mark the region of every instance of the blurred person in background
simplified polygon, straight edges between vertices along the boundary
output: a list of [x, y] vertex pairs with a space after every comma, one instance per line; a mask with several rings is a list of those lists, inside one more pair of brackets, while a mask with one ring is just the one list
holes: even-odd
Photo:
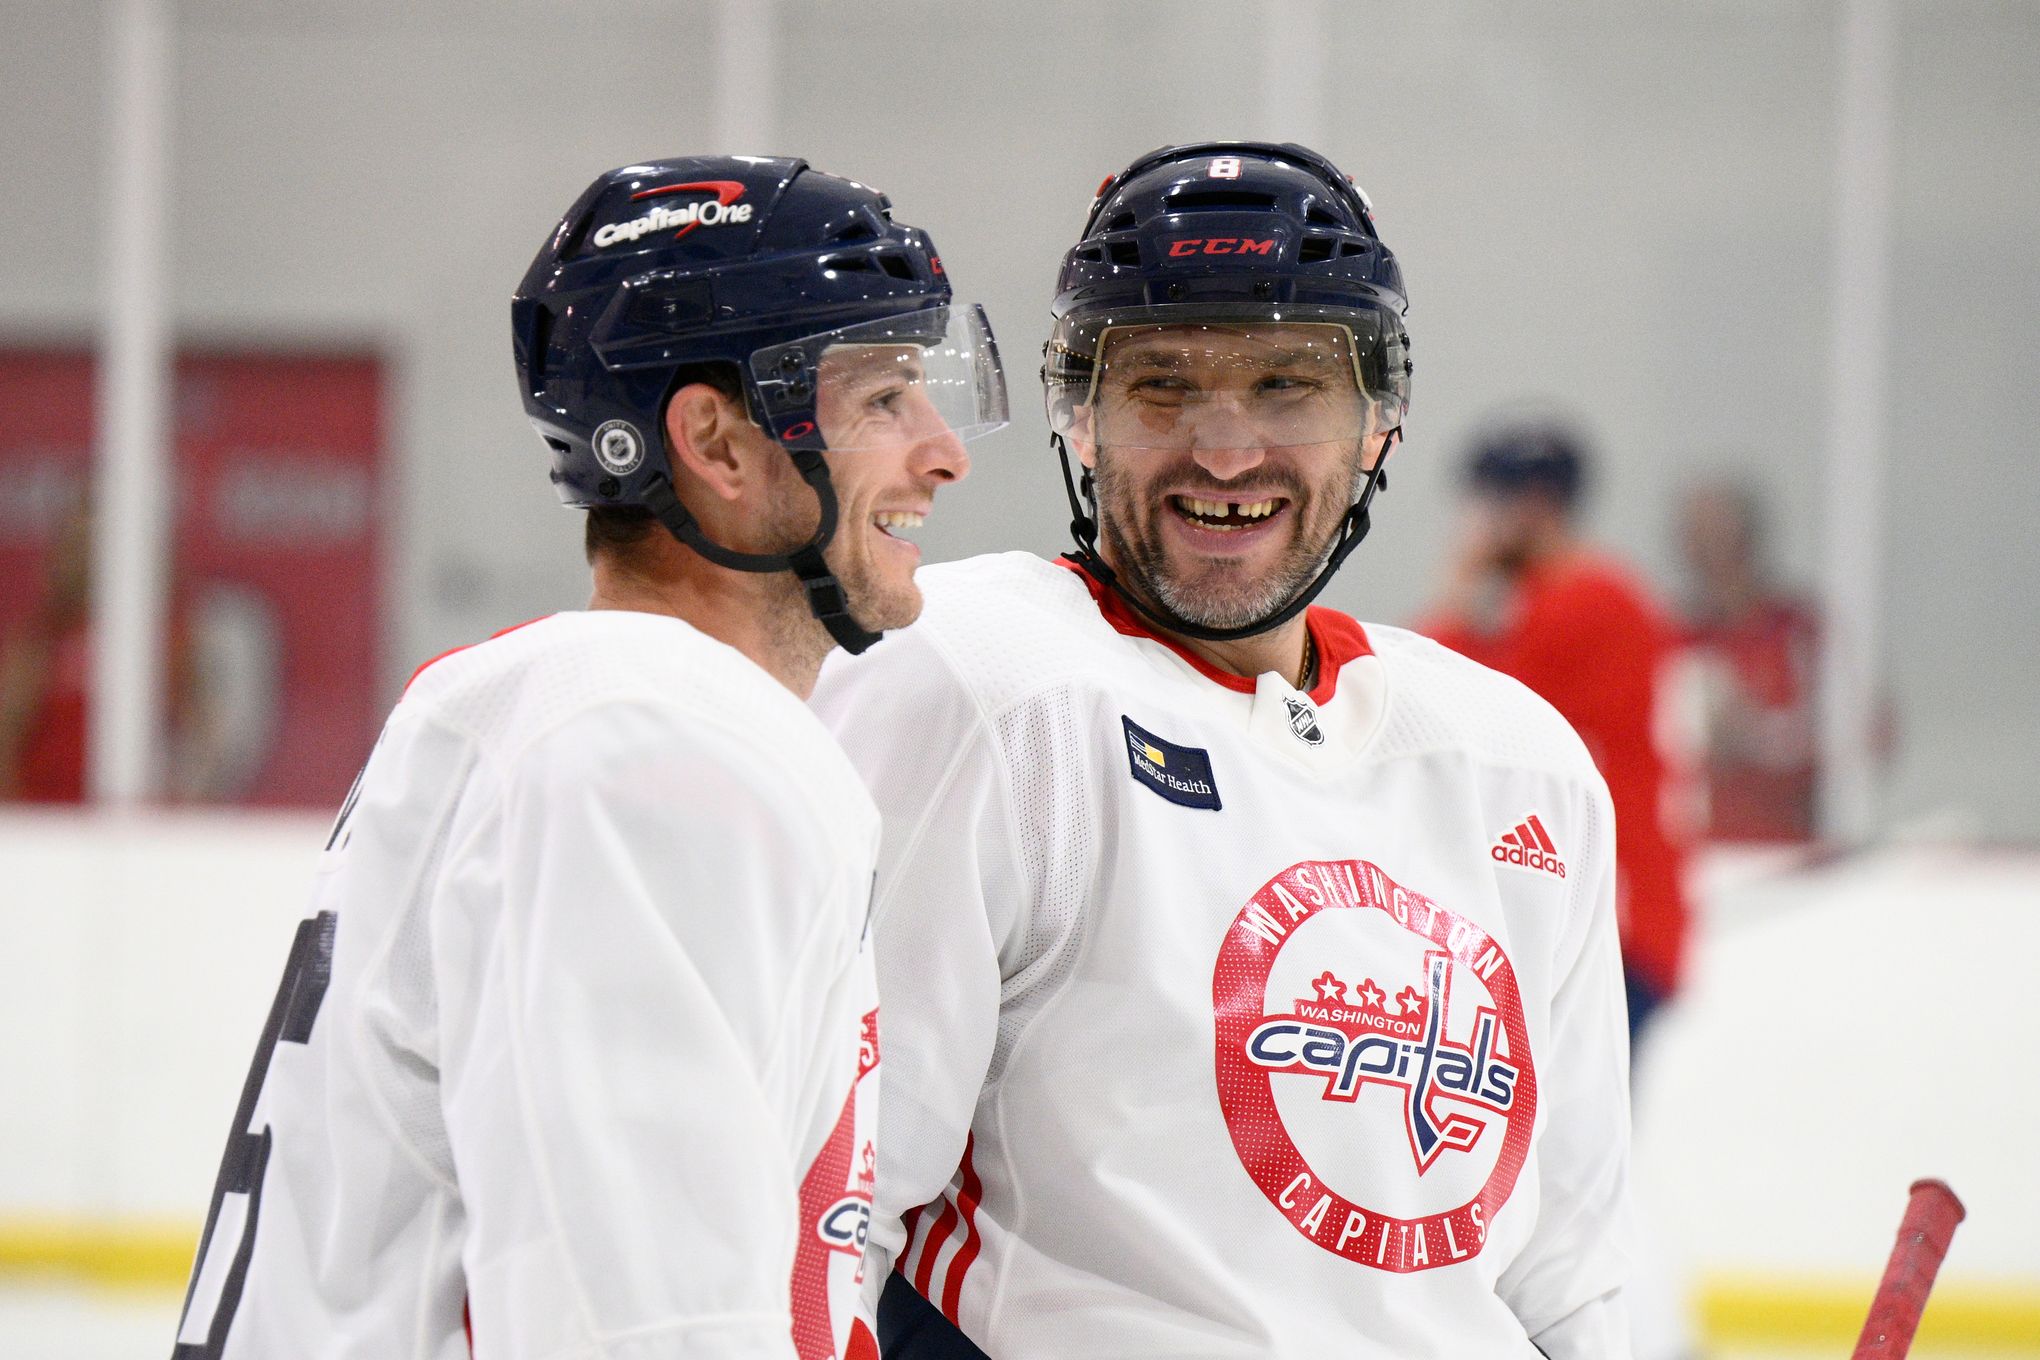
[[1698, 775], [1697, 825], [1709, 839], [1733, 841], [1803, 841], [1813, 837], [1817, 778], [1815, 758], [1818, 627], [1811, 603], [1778, 585], [1768, 553], [1760, 503], [1752, 487], [1730, 480], [1695, 485], [1684, 496], [1678, 515], [1678, 537], [1688, 575], [1684, 625], [1685, 676]]
[[[1676, 644], [1675, 628], [1638, 572], [1583, 539], [1578, 522], [1590, 466], [1583, 438], [1567, 423], [1550, 418], [1522, 417], [1490, 424], [1475, 442], [1464, 468], [1468, 502], [1444, 594], [1418, 629], [1466, 656], [1516, 678], [1556, 707], [1581, 735], [1608, 785], [1615, 809], [1617, 898], [1632, 1058], [1641, 1061], [1650, 1024], [1678, 988], [1689, 934], [1681, 843], [1672, 818], [1670, 781], [1659, 743], [1669, 722], [1662, 709]], [[1641, 1360], [1683, 1360], [1694, 1353], [1688, 1284], [1645, 1207], [1639, 1218], [1630, 1294], [1635, 1355]]]
[[176, 1360], [373, 1357], [735, 1356], [825, 1360], [871, 1348], [857, 1309], [873, 1164], [878, 1030], [868, 926], [879, 820], [851, 765], [803, 702], [832, 647], [864, 648], [919, 615], [918, 550], [902, 535], [969, 466], [962, 440], [1004, 425], [1004, 387], [982, 310], [957, 304], [926, 234], [894, 220], [884, 195], [785, 158], [693, 157], [626, 166], [598, 177], [549, 234], [511, 304], [517, 381], [562, 502], [585, 509], [592, 601], [426, 663], [396, 706], [334, 827], [234, 1121], [177, 1334]]
[[[245, 792], [266, 755], [276, 722], [278, 673], [276, 630], [260, 594], [226, 581], [204, 581], [188, 592], [174, 592], [168, 627], [165, 799], [176, 803], [233, 802]], [[0, 802], [74, 804], [84, 802], [90, 733], [92, 633], [92, 514], [82, 498], [65, 516], [48, 552], [38, 602], [0, 645]]]
[[82, 499], [63, 519], [49, 550], [37, 601], [29, 614], [0, 644], [0, 802], [77, 803], [84, 801], [90, 664], [91, 515]]
[[1580, 435], [1562, 421], [1534, 418], [1491, 424], [1478, 439], [1466, 463], [1467, 509], [1443, 594], [1417, 629], [1473, 660], [1518, 679], [1558, 709], [1582, 736], [1609, 786], [1616, 812], [1618, 904], [1633, 1045], [1679, 984], [1687, 937], [1682, 846], [1665, 813], [1667, 772], [1658, 741], [1660, 688], [1677, 640], [1674, 627], [1638, 572], [1582, 538], [1578, 523], [1590, 462]]

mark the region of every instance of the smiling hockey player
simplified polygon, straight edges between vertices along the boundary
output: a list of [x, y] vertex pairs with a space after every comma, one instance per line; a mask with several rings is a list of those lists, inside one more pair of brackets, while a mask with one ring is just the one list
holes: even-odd
[[1004, 388], [981, 311], [953, 303], [932, 245], [875, 191], [783, 158], [693, 157], [620, 167], [593, 183], [540, 249], [511, 307], [519, 386], [562, 501], [586, 509], [591, 608], [545, 618], [429, 664], [412, 680], [340, 815], [235, 1119], [176, 1340], [175, 1360], [761, 1357], [824, 1360], [850, 1347], [873, 1165], [871, 1073], [879, 1058], [867, 921], [879, 822], [853, 770], [802, 701], [830, 647], [862, 648], [919, 613], [915, 548], [891, 535], [969, 467], [961, 441], [1005, 422]]
[[1105, 182], [1062, 268], [1044, 374], [1050, 422], [1070, 486], [1078, 551], [1058, 564], [1012, 552], [922, 570], [924, 622], [868, 653], [826, 667], [815, 700], [873, 789], [886, 825], [875, 914], [888, 1070], [867, 1290], [887, 1282], [880, 1338], [889, 1360], [974, 1354], [950, 1322], [996, 1360], [1042, 1357], [1610, 1357], [1626, 1355], [1628, 1093], [1608, 795], [1582, 744], [1550, 708], [1519, 685], [1405, 631], [1360, 623], [1309, 603], [1360, 540], [1404, 420], [1409, 380], [1403, 279], [1361, 193], [1325, 159], [1298, 146], [1222, 143], [1162, 149]]

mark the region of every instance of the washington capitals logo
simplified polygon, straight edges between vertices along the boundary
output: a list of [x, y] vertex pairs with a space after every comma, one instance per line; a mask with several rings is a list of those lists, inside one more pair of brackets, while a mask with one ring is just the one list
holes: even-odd
[[1485, 1007], [1478, 1012], [1470, 1044], [1453, 1043], [1445, 1034], [1453, 969], [1450, 954], [1435, 950], [1424, 955], [1424, 991], [1408, 985], [1398, 993], [1392, 1013], [1385, 994], [1371, 977], [1364, 980], [1348, 1003], [1347, 986], [1328, 970], [1313, 983], [1316, 999], [1297, 999], [1293, 1013], [1270, 1016], [1254, 1029], [1246, 1047], [1250, 1060], [1272, 1071], [1324, 1076], [1324, 1100], [1353, 1102], [1364, 1083], [1379, 1082], [1402, 1091], [1406, 1125], [1419, 1174], [1428, 1171], [1444, 1150], [1470, 1150], [1485, 1130], [1485, 1121], [1457, 1110], [1440, 1115], [1438, 1102], [1457, 1101], [1505, 1115], [1513, 1104], [1519, 1069], [1495, 1056], [1496, 1013]]
[[875, 1148], [867, 1141], [862, 1150], [855, 1187], [831, 1204], [820, 1216], [816, 1225], [817, 1234], [830, 1250], [861, 1258], [868, 1238], [875, 1177]]
[[[1373, 863], [1347, 860], [1298, 862], [1276, 874], [1242, 906], [1223, 936], [1213, 974], [1215, 1076], [1220, 1107], [1242, 1167], [1278, 1213], [1316, 1246], [1362, 1267], [1400, 1273], [1447, 1267], [1480, 1254], [1527, 1161], [1537, 1112], [1537, 1078], [1520, 990], [1503, 944], [1474, 919], [1397, 883]], [[1381, 1155], [1398, 1128], [1406, 1138], [1412, 1161]]]

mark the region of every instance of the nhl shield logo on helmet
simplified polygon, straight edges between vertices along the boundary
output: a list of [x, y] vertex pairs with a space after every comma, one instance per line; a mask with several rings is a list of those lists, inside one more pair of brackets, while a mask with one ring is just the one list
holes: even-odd
[[611, 474], [620, 477], [632, 473], [642, 464], [644, 457], [644, 439], [629, 421], [613, 419], [596, 428], [591, 437], [591, 448], [595, 458]]

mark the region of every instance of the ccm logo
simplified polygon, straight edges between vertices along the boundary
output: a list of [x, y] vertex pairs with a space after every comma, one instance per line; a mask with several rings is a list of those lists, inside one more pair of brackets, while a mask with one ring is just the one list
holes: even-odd
[[1241, 238], [1179, 238], [1170, 243], [1167, 254], [1171, 257], [1183, 257], [1195, 255], [1216, 255], [1245, 254], [1270, 255], [1276, 243], [1274, 239], [1256, 240]]

